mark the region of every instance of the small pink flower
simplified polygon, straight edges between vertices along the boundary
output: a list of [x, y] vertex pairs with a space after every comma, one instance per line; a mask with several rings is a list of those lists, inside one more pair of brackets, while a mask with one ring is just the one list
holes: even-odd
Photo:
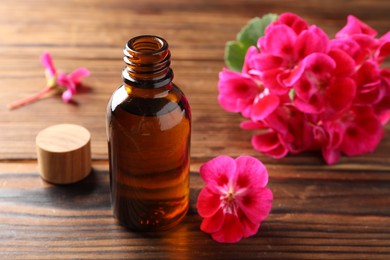
[[241, 112], [244, 116], [249, 117], [251, 113], [252, 104], [256, 96], [260, 90], [255, 80], [248, 75], [236, 72], [226, 69], [219, 73], [219, 81], [218, 85], [219, 93], [218, 100], [221, 106], [226, 110], [232, 112]]
[[311, 149], [315, 145], [314, 138], [312, 133], [313, 129], [311, 120], [309, 115], [306, 115], [290, 104], [285, 104], [279, 107], [269, 116], [263, 121], [270, 128], [270, 132], [273, 134], [274, 146], [271, 150], [269, 145], [265, 146], [259, 143], [262, 142], [270, 143], [271, 142], [266, 140], [264, 133], [260, 133], [252, 138], [252, 144], [254, 148], [274, 158], [281, 158], [285, 156], [287, 152], [296, 153]]
[[350, 74], [353, 67], [353, 60], [347, 55], [338, 55], [345, 52], [340, 51], [338, 54], [334, 50], [334, 59], [329, 55], [319, 53], [311, 54], [304, 59], [298, 69], [305, 72], [298, 72], [302, 76], [298, 78], [295, 86], [296, 92], [296, 96], [294, 102], [297, 108], [304, 113], [313, 114], [325, 113], [326, 116], [330, 116], [335, 113], [338, 113], [348, 108], [351, 104], [356, 92], [356, 84], [352, 79], [345, 76]]
[[384, 131], [379, 117], [375, 115], [373, 109], [369, 106], [355, 106], [339, 118], [334, 120], [324, 122], [322, 129], [317, 128], [317, 137], [321, 138], [323, 142], [322, 152], [324, 158], [328, 164], [333, 164], [339, 159], [341, 152], [349, 156], [355, 156], [374, 151], [377, 146], [384, 135]]
[[60, 73], [58, 77], [57, 82], [59, 85], [63, 86], [67, 89], [66, 90], [62, 95], [62, 99], [66, 102], [70, 102], [72, 98], [73, 95], [77, 93], [77, 88], [80, 84], [81, 78], [89, 76], [90, 74], [89, 70], [85, 68], [79, 68], [74, 71], [68, 75], [64, 73]]
[[374, 151], [377, 146], [382, 138], [384, 134], [380, 120], [374, 113], [372, 108], [368, 106], [364, 106], [360, 107], [356, 106], [350, 112], [347, 117], [343, 119], [343, 123], [345, 127], [345, 132], [344, 137], [340, 146], [340, 150], [344, 153], [349, 156], [355, 156]]
[[61, 73], [57, 76], [57, 70], [54, 65], [51, 55], [47, 52], [44, 52], [40, 58], [42, 64], [45, 69], [45, 73], [47, 84], [45, 88], [34, 94], [28, 97], [18, 101], [14, 102], [9, 105], [9, 109], [15, 109], [38, 100], [53, 90], [63, 91], [62, 98], [64, 102], [70, 102], [73, 95], [77, 93], [77, 88], [80, 84], [81, 79], [90, 75], [89, 69], [83, 68], [79, 68], [69, 74]]
[[271, 209], [273, 196], [271, 190], [265, 187], [268, 181], [268, 174], [266, 168], [261, 162], [254, 158], [249, 156], [241, 156], [235, 159], [227, 156], [219, 156], [200, 166], [200, 174], [206, 185], [199, 194], [197, 203], [198, 213], [204, 218], [201, 225], [201, 230], [210, 234], [214, 240], [224, 243], [232, 243], [237, 242], [243, 238], [255, 235], [258, 231], [260, 224], [267, 216]]
[[264, 85], [274, 94], [286, 94], [296, 82], [303, 72], [303, 70], [297, 70], [298, 64], [308, 55], [316, 53], [328, 53], [330, 44], [329, 39], [323, 30], [315, 26], [311, 26], [306, 30], [299, 30], [299, 35], [290, 27], [284, 24], [275, 24], [266, 29], [266, 34], [258, 40], [259, 53], [248, 60], [249, 65], [253, 70], [257, 70]]

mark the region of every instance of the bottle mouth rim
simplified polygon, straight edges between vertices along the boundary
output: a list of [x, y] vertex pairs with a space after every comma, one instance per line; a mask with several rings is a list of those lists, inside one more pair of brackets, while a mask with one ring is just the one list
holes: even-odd
[[146, 54], [151, 55], [160, 53], [166, 51], [168, 48], [168, 43], [162, 38], [158, 36], [152, 35], [142, 35], [131, 38], [128, 42], [127, 41], [126, 48], [127, 50], [138, 54]]

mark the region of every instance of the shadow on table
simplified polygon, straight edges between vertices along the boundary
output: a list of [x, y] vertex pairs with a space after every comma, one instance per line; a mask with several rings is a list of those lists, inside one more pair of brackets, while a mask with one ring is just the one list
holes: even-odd
[[108, 171], [102, 171], [92, 170], [89, 176], [81, 181], [73, 184], [61, 185], [55, 185], [53, 184], [43, 189], [43, 201], [53, 207], [65, 208], [74, 210], [81, 209], [79, 210], [92, 209], [110, 209], [109, 184], [107, 179]]

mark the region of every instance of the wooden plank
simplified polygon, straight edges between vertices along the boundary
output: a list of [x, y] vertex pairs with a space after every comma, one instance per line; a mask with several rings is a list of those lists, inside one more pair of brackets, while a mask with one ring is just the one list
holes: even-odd
[[[390, 259], [390, 198], [389, 194], [390, 170], [390, 125], [386, 126], [385, 136], [374, 153], [356, 157], [343, 157], [338, 164], [326, 166], [319, 153], [304, 153], [275, 160], [258, 153], [251, 147], [250, 140], [255, 131], [243, 131], [238, 126], [244, 119], [239, 115], [224, 111], [217, 102], [218, 73], [224, 66], [223, 58], [225, 42], [234, 39], [237, 32], [252, 17], [269, 13], [295, 12], [324, 29], [331, 37], [346, 23], [347, 14], [354, 14], [376, 29], [381, 35], [389, 30], [390, 6], [387, 0], [324, 1], [320, 0], [299, 1], [295, 0], [213, 0], [168, 0], [161, 2], [154, 0], [131, 1], [105, 0], [2, 0], [0, 7], [0, 104], [0, 259], [162, 259], [357, 259]], [[131, 232], [119, 226], [112, 216], [110, 205], [105, 124], [106, 105], [111, 94], [121, 83], [122, 49], [128, 38], [141, 34], [159, 34], [170, 42], [175, 81], [187, 95], [192, 108], [193, 120], [191, 158], [191, 188], [190, 209], [182, 224], [170, 231], [156, 234]], [[263, 223], [258, 234], [237, 244], [227, 245], [217, 243], [199, 229], [201, 219], [196, 210], [196, 199], [204, 184], [199, 175], [199, 165], [219, 154], [234, 156], [245, 154], [256, 156], [265, 163], [270, 174], [269, 185], [275, 196], [271, 213]], [[60, 123], [72, 123], [86, 126], [92, 134], [93, 173], [85, 180], [75, 185], [54, 186], [39, 178], [35, 148], [35, 135], [47, 126]], [[86, 66], [93, 74], [84, 81], [87, 86], [84, 92], [75, 96], [78, 105], [64, 104], [59, 96], [49, 96], [38, 102], [11, 112], [5, 107], [10, 102], [36, 92], [45, 85], [45, 80], [39, 57], [46, 49], [53, 54], [55, 64], [62, 71], [69, 72], [77, 67]], [[388, 59], [383, 66], [390, 67]]]
[[[36, 171], [36, 166], [33, 161], [29, 163], [9, 163], [0, 174], [0, 258], [22, 258], [28, 254], [28, 259], [49, 259], [54, 254], [61, 258], [112, 259], [125, 257], [130, 258], [176, 258], [197, 259], [201, 257], [236, 258], [255, 258], [280, 259], [286, 257], [304, 259], [327, 259], [331, 257], [335, 259], [386, 259], [390, 253], [390, 226], [389, 211], [390, 195], [388, 187], [390, 180], [386, 171], [346, 171], [334, 170], [323, 172], [310, 171], [304, 166], [289, 167], [276, 165], [269, 168], [270, 178], [269, 186], [273, 191], [275, 199], [271, 213], [263, 223], [258, 234], [237, 244], [229, 245], [219, 244], [215, 242], [199, 229], [201, 219], [196, 212], [196, 197], [204, 184], [196, 171], [191, 172], [191, 197], [190, 210], [183, 222], [176, 228], [170, 231], [155, 234], [130, 232], [118, 225], [112, 215], [110, 206], [107, 163], [103, 162], [96, 162], [91, 176], [78, 184], [63, 186], [55, 186], [44, 182]], [[196, 170], [199, 165], [193, 165], [192, 170]]]
[[[0, 9], [0, 33], [8, 36], [0, 38], [0, 88], [1, 94], [0, 119], [0, 127], [3, 133], [0, 137], [0, 159], [36, 159], [34, 140], [37, 133], [47, 126], [59, 123], [71, 123], [82, 124], [92, 132], [92, 151], [94, 159], [103, 159], [107, 157], [105, 130], [105, 111], [107, 102], [114, 89], [121, 83], [120, 75], [122, 66], [122, 49], [129, 36], [145, 33], [154, 33], [161, 34], [170, 42], [173, 55], [173, 68], [175, 72], [175, 81], [187, 94], [193, 109], [193, 145], [192, 154], [194, 158], [209, 158], [216, 153], [236, 155], [244, 153], [261, 156], [250, 147], [251, 132], [240, 130], [238, 125], [242, 118], [222, 110], [216, 101], [218, 73], [223, 66], [223, 52], [225, 42], [234, 38], [239, 29], [251, 17], [269, 12], [280, 13], [287, 10], [299, 13], [310, 22], [315, 22], [331, 34], [345, 24], [347, 12], [355, 13], [382, 33], [388, 30], [388, 12], [390, 8], [386, 1], [361, 1], [357, 4], [349, 1], [328, 1], [326, 5], [320, 1], [280, 1], [276, 4], [272, 1], [215, 1], [211, 3], [198, 0], [185, 3], [173, 0], [158, 4], [151, 0], [127, 3], [117, 0], [108, 2], [96, 0], [86, 1], [55, 1], [51, 5], [44, 1], [20, 1], [4, 0]], [[93, 75], [85, 81], [90, 91], [76, 96], [77, 106], [63, 104], [59, 97], [49, 97], [37, 103], [15, 111], [8, 111], [5, 104], [36, 92], [45, 84], [38, 56], [45, 50], [51, 51], [59, 69], [69, 72], [79, 66], [87, 66]], [[381, 163], [389, 146], [390, 140], [387, 134], [373, 157], [379, 158], [373, 163]], [[318, 161], [319, 155], [309, 155], [303, 158]], [[357, 161], [365, 158], [358, 157]]]

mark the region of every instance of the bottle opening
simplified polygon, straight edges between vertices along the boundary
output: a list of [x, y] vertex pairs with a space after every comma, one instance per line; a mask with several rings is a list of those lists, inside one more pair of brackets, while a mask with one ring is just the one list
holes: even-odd
[[127, 43], [124, 50], [124, 60], [126, 66], [122, 74], [124, 80], [126, 84], [135, 85], [145, 88], [156, 88], [167, 84], [172, 81], [173, 75], [172, 71], [170, 68], [170, 52], [168, 48], [168, 43], [163, 38], [152, 35], [141, 35], [130, 39]]
[[157, 36], [147, 35], [142, 35], [133, 38], [129, 40], [127, 46], [129, 50], [137, 53], [148, 54], [155, 54], [159, 52], [164, 51], [168, 48], [168, 46], [167, 42], [163, 39]]

